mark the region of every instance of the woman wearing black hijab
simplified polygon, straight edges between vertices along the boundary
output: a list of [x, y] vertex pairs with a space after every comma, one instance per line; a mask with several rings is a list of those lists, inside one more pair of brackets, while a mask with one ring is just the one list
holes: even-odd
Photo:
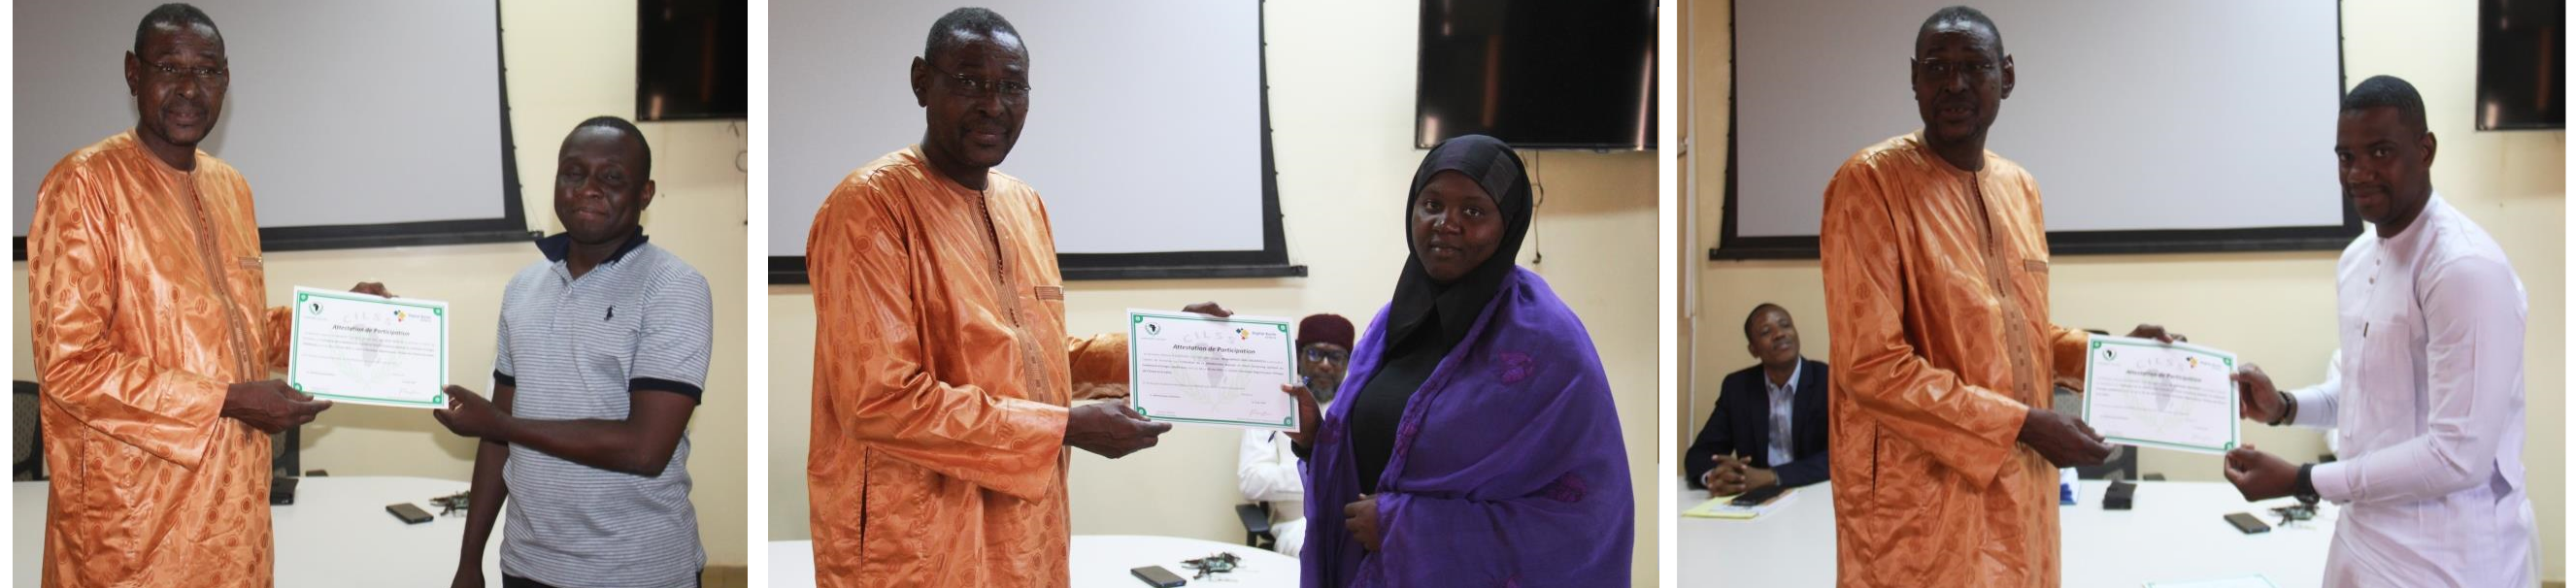
[[1343, 517], [1311, 516], [1302, 570], [1306, 588], [1353, 586], [1491, 585], [1556, 586], [1628, 584], [1633, 535], [1633, 501], [1615, 407], [1597, 353], [1579, 320], [1538, 275], [1513, 264], [1533, 214], [1532, 193], [1522, 161], [1505, 143], [1475, 134], [1446, 141], [1428, 154], [1410, 183], [1404, 217], [1410, 253], [1391, 299], [1353, 350], [1344, 399], [1320, 419], [1306, 391], [1291, 387], [1304, 412], [1296, 444], [1308, 458], [1307, 513], [1344, 513]]

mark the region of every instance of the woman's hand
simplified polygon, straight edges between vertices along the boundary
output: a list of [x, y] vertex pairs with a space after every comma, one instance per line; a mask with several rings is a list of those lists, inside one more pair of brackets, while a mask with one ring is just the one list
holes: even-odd
[[1351, 534], [1368, 552], [1379, 552], [1381, 539], [1377, 506], [1375, 496], [1363, 494], [1358, 501], [1346, 504], [1343, 510], [1347, 517], [1345, 523], [1346, 528]]
[[1297, 402], [1298, 430], [1286, 433], [1291, 441], [1298, 446], [1311, 448], [1314, 434], [1322, 419], [1318, 402], [1305, 385], [1282, 385], [1281, 390], [1292, 397]]

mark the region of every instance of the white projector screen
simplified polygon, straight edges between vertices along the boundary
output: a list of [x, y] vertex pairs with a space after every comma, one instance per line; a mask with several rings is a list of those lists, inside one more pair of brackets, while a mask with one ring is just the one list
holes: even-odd
[[[252, 186], [265, 250], [392, 246], [524, 239], [529, 234], [519, 208], [514, 165], [506, 152], [497, 5], [490, 2], [423, 2], [399, 0], [346, 0], [329, 2], [252, 2], [201, 4], [223, 35], [232, 76], [217, 126], [199, 148], [238, 167]], [[119, 0], [87, 2], [22, 2], [14, 4], [14, 236], [25, 236], [43, 176], [67, 153], [134, 126], [138, 115], [122, 76], [123, 55], [132, 48], [136, 26], [159, 0]]]
[[[1010, 20], [1030, 52], [1031, 101], [1021, 137], [1000, 169], [1033, 185], [1046, 201], [1064, 274], [1070, 279], [1298, 275], [1302, 269], [1287, 265], [1269, 162], [1259, 0], [998, 0], [980, 3]], [[960, 5], [949, 1], [905, 0], [865, 3], [824, 0], [779, 0], [770, 7], [770, 239], [773, 282], [802, 282], [805, 247], [814, 214], [835, 185], [861, 164], [920, 141], [926, 122], [908, 84], [910, 62], [922, 54], [932, 22]]]
[[[2361, 228], [2340, 195], [2332, 146], [2342, 82], [2338, 4], [2329, 0], [2258, 2], [2203, 0], [2163, 2], [1996, 0], [1976, 5], [1995, 22], [2016, 65], [2017, 84], [1990, 133], [1987, 148], [2026, 167], [2041, 185], [2052, 250], [2064, 253], [2341, 248]], [[1841, 163], [1862, 147], [1922, 127], [1907, 81], [1915, 34], [1924, 19], [1951, 0], [1878, 1], [1740, 0], [1734, 4], [1734, 123], [1728, 214], [1714, 258], [1814, 257], [1825, 186]]]

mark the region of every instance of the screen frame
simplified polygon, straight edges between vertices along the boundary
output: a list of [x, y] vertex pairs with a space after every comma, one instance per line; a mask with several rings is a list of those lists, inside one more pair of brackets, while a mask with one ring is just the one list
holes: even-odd
[[[500, 149], [503, 216], [496, 218], [467, 219], [392, 223], [259, 227], [260, 252], [327, 250], [522, 242], [542, 237], [542, 233], [528, 228], [511, 122], [504, 17], [499, 0], [493, 1], [496, 59], [494, 75], [498, 77]], [[13, 261], [27, 261], [26, 236], [12, 236]]]
[[[1308, 273], [1307, 267], [1289, 263], [1277, 181], [1267, 68], [1266, 0], [1261, 0], [1265, 9], [1257, 10], [1255, 42], [1259, 44], [1260, 132], [1263, 246], [1260, 250], [1117, 253], [1058, 253], [1057, 259], [1063, 280], [1207, 279], [1305, 277]], [[770, 285], [811, 284], [806, 255], [773, 255], [768, 258], [767, 278]], [[783, 230], [800, 230], [792, 226]]]
[[[2348, 198], [2341, 203], [2342, 221], [2339, 225], [2221, 229], [2081, 231], [2048, 231], [2046, 239], [2051, 254], [2085, 255], [2310, 251], [2339, 251], [2363, 232], [2363, 222]], [[1718, 244], [1706, 250], [1707, 261], [1748, 260], [1812, 260], [1821, 258], [1820, 236], [1745, 236], [1738, 234], [1739, 198], [1737, 179], [1738, 127], [1739, 108], [1735, 90], [1737, 44], [1735, 6], [1729, 5], [1728, 110], [1727, 154], [1724, 175], [1724, 193]], [[2335, 90], [2338, 103], [2349, 82], [2345, 64], [2343, 6], [2336, 3], [2336, 22], [2338, 86]]]

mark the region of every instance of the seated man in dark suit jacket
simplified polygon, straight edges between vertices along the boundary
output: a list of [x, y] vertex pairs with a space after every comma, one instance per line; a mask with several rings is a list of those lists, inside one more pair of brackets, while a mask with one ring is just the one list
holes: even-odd
[[1801, 357], [1797, 331], [1786, 309], [1767, 302], [1756, 307], [1746, 320], [1745, 329], [1750, 351], [1762, 364], [1729, 374], [1723, 381], [1717, 404], [1683, 459], [1692, 486], [1709, 489], [1713, 495], [1725, 496], [1776, 484], [1792, 488], [1824, 481], [1829, 477], [1828, 424], [1829, 365]]

